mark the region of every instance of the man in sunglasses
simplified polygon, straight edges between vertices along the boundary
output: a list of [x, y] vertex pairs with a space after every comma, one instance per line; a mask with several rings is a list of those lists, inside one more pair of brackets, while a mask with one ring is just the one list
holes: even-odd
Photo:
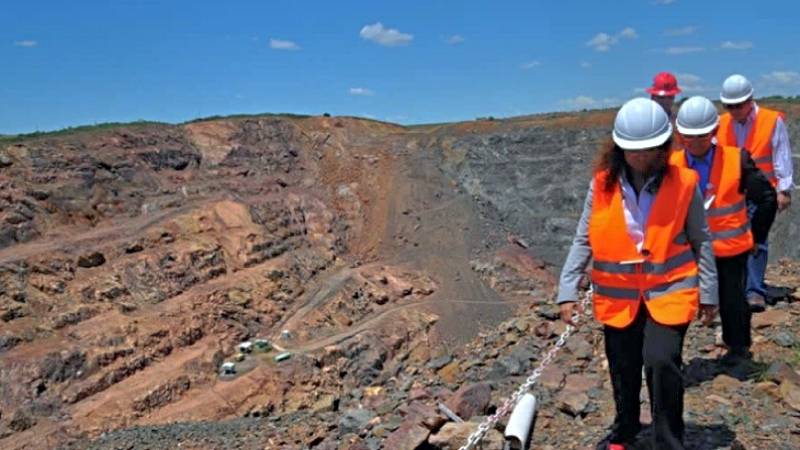
[[[724, 364], [736, 365], [751, 358], [749, 348], [751, 344], [750, 320], [751, 313], [745, 294], [747, 274], [747, 261], [755, 242], [765, 242], [777, 205], [775, 190], [762, 171], [757, 168], [749, 153], [735, 146], [718, 145], [715, 138], [720, 121], [716, 108], [710, 100], [697, 95], [686, 100], [677, 113], [676, 126], [679, 134], [680, 148], [670, 155], [670, 164], [694, 170], [698, 175], [714, 252], [718, 277], [719, 309], [722, 324], [723, 340], [728, 347], [728, 352], [722, 359]], [[756, 206], [754, 214], [749, 219], [746, 202]]]
[[[744, 76], [736, 74], [727, 78], [723, 83], [720, 99], [728, 112], [721, 116], [717, 138], [720, 145], [736, 146], [745, 149], [749, 152], [759, 169], [763, 171], [777, 191], [777, 207], [779, 212], [787, 209], [791, 203], [791, 191], [793, 187], [793, 172], [791, 150], [783, 113], [761, 107], [753, 101], [753, 89], [751, 83]], [[761, 240], [756, 239], [756, 246], [748, 261], [747, 299], [752, 311], [764, 311], [766, 304], [766, 286], [764, 281], [768, 252], [767, 235]], [[753, 205], [748, 205], [752, 212]]]

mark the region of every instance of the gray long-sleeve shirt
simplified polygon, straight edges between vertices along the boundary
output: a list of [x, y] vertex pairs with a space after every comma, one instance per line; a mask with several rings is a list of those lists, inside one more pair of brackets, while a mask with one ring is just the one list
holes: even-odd
[[[688, 240], [698, 262], [700, 297], [700, 303], [707, 305], [718, 305], [718, 287], [716, 266], [712, 247], [712, 243], [706, 219], [702, 196], [698, 187], [691, 201], [688, 211], [684, 230]], [[560, 303], [577, 300], [580, 281], [585, 272], [592, 257], [592, 252], [589, 242], [589, 221], [592, 209], [593, 191], [593, 183], [590, 183], [583, 210], [574, 239], [561, 273], [557, 302]]]

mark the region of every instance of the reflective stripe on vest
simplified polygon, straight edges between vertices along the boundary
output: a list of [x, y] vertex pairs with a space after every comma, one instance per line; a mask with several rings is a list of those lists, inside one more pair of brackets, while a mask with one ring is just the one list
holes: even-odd
[[698, 270], [695, 256], [687, 241], [684, 229], [688, 208], [697, 186], [697, 176], [694, 171], [668, 166], [652, 205], [645, 229], [642, 251], [638, 251], [628, 233], [625, 221], [621, 189], [618, 182], [611, 192], [605, 191], [606, 172], [595, 174], [591, 217], [589, 221], [589, 241], [593, 255], [592, 281], [594, 292], [593, 302], [595, 317], [604, 324], [617, 328], [624, 328], [634, 320], [640, 306], [644, 304], [655, 321], [668, 325], [687, 324], [695, 316], [699, 303]]
[[784, 118], [784, 113], [777, 111], [758, 107], [755, 119], [744, 143], [738, 143], [737, 140], [732, 117], [729, 113], [721, 114], [717, 138], [719, 146], [732, 146], [744, 148], [749, 152], [758, 167], [767, 177], [773, 185], [777, 187], [777, 178], [775, 177], [772, 156], [772, 138], [778, 118]]
[[[714, 253], [718, 257], [725, 257], [737, 255], [750, 250], [753, 246], [753, 240], [746, 208], [745, 196], [739, 190], [741, 182], [741, 149], [734, 147], [724, 146], [717, 146], [715, 150], [709, 179], [710, 191], [705, 192], [706, 197], [713, 195], [714, 199], [706, 213], [707, 220], [711, 234]], [[684, 168], [689, 167], [685, 150], [675, 150], [670, 157], [670, 164]]]
[[699, 277], [695, 275], [678, 280], [660, 284], [642, 292], [636, 289], [611, 287], [600, 285], [593, 285], [593, 293], [596, 295], [601, 295], [614, 298], [615, 299], [633, 301], [643, 299], [647, 301], [652, 300], [681, 289], [696, 288], [699, 284]]

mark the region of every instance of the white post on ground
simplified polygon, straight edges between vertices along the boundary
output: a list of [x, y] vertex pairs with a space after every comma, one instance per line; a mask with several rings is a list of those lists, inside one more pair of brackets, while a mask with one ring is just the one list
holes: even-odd
[[534, 395], [526, 392], [519, 401], [513, 410], [510, 416], [504, 433], [507, 445], [510, 449], [517, 450], [526, 450], [532, 433], [533, 423], [536, 406], [536, 399]]

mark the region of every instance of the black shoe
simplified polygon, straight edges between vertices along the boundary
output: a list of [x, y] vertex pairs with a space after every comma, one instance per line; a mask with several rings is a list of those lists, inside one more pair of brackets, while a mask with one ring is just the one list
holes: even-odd
[[747, 301], [750, 307], [750, 312], [763, 312], [766, 308], [766, 302], [764, 296], [756, 293], [750, 293], [747, 297]]
[[745, 363], [752, 363], [752, 352], [746, 347], [730, 347], [727, 353], [720, 358], [720, 363], [726, 366], [736, 366]]

